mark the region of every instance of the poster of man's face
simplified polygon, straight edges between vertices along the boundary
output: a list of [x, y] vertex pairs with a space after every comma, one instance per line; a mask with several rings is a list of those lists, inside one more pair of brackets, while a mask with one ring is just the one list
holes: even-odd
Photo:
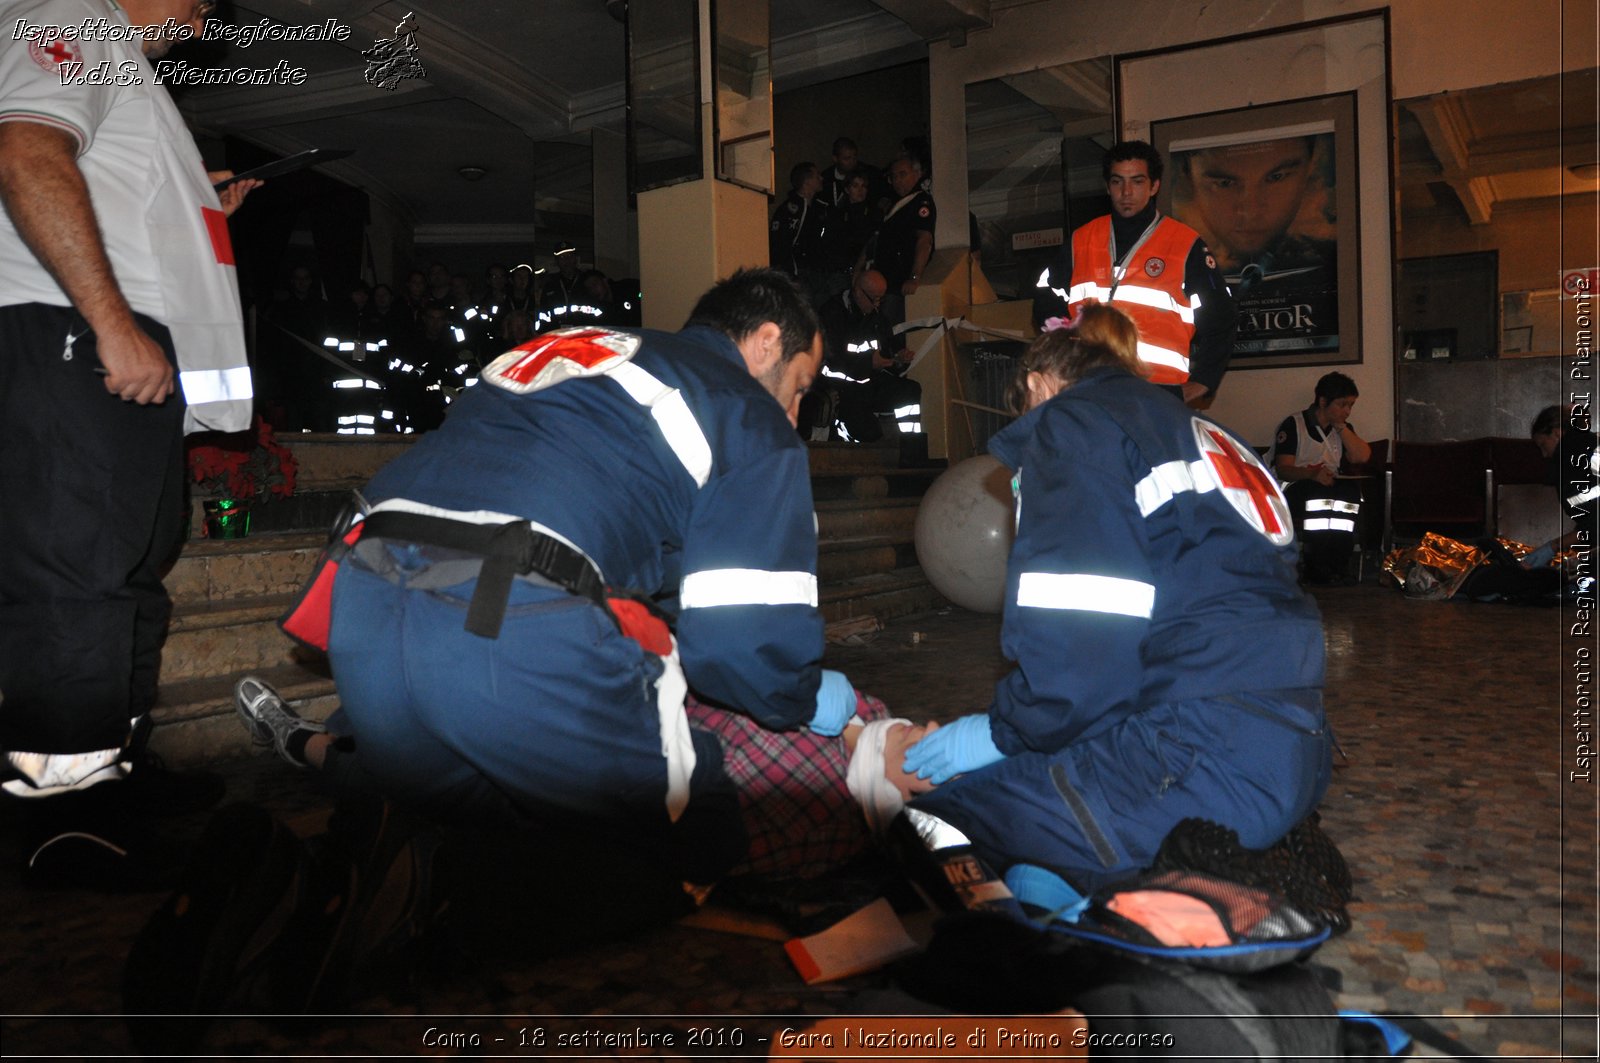
[[1233, 355], [1239, 359], [1338, 350], [1339, 342], [1338, 244], [1333, 132], [1302, 128], [1227, 136], [1189, 143], [1175, 142], [1170, 150], [1171, 215], [1195, 229], [1207, 243], [1233, 295], [1238, 315]]
[[1321, 133], [1172, 152], [1173, 216], [1196, 229], [1206, 240], [1225, 274], [1235, 279], [1253, 262], [1267, 274], [1310, 266], [1331, 266], [1337, 217], [1334, 199], [1333, 133]]

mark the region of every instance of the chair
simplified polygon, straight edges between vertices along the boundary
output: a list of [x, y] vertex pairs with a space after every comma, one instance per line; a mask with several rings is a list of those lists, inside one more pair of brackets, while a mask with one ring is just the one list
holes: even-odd
[[1348, 463], [1345, 468], [1346, 474], [1360, 477], [1361, 507], [1355, 550], [1358, 564], [1358, 580], [1363, 580], [1365, 563], [1369, 553], [1382, 551], [1387, 523], [1386, 507], [1387, 499], [1385, 488], [1390, 442], [1387, 438], [1369, 442], [1371, 453], [1367, 461], [1362, 463]]
[[1386, 551], [1399, 536], [1416, 537], [1429, 530], [1459, 538], [1474, 538], [1487, 532], [1492, 517], [1493, 475], [1490, 440], [1484, 439], [1438, 443], [1414, 443], [1401, 440], [1393, 441], [1394, 459], [1386, 481]]
[[1530, 543], [1540, 543], [1561, 535], [1567, 525], [1558, 487], [1547, 483], [1548, 463], [1530, 438], [1492, 437], [1491, 442], [1491, 466], [1494, 478], [1491, 499], [1493, 507], [1493, 535]]

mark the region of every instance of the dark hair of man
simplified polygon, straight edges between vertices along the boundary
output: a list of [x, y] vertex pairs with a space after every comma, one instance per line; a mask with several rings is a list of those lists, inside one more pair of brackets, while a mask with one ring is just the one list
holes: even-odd
[[1329, 404], [1342, 398], [1359, 396], [1358, 388], [1352, 378], [1340, 372], [1329, 372], [1319, 379], [1314, 387], [1314, 397]]
[[1541, 410], [1533, 422], [1530, 431], [1530, 436], [1551, 435], [1565, 427], [1562, 407], [1554, 404]]
[[797, 191], [812, 172], [817, 169], [814, 163], [808, 162], [800, 162], [791, 168], [789, 177], [791, 191]]
[[846, 148], [858, 150], [856, 144], [851, 138], [845, 137], [839, 137], [833, 142], [831, 150], [832, 154], [836, 155], [842, 150]]
[[684, 326], [703, 326], [717, 330], [738, 343], [769, 321], [778, 324], [781, 334], [781, 363], [786, 363], [803, 351], [809, 350], [820, 327], [806, 297], [793, 278], [774, 269], [740, 269], [716, 284], [699, 299]]
[[1102, 161], [1102, 176], [1104, 182], [1109, 183], [1113, 166], [1117, 163], [1137, 160], [1146, 162], [1148, 176], [1152, 182], [1160, 181], [1164, 173], [1164, 165], [1161, 154], [1147, 142], [1139, 140], [1119, 142], [1106, 151]]

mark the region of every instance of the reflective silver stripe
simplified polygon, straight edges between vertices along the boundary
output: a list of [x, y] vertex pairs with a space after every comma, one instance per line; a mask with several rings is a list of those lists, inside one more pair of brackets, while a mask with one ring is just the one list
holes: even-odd
[[685, 707], [688, 688], [679, 657], [677, 641], [673, 638], [671, 654], [661, 658], [664, 672], [656, 681], [656, 694], [662, 754], [666, 761], [667, 775], [667, 789], [665, 799], [670, 821], [676, 822], [688, 805], [690, 797], [690, 782], [697, 760]]
[[680, 592], [680, 604], [682, 609], [742, 605], [780, 605], [799, 604], [815, 607], [818, 601], [817, 578], [811, 573], [796, 571], [783, 572], [751, 569], [716, 569], [690, 573], [683, 580]]
[[1148, 619], [1152, 614], [1155, 589], [1151, 584], [1122, 578], [1080, 573], [1023, 572], [1020, 577], [1016, 604], [1023, 607], [1099, 612]]
[[1174, 313], [1187, 324], [1193, 325], [1197, 299], [1186, 302], [1180, 301], [1164, 290], [1133, 284], [1124, 283], [1116, 289], [1114, 302], [1126, 302], [1149, 306], [1153, 308]]
[[1187, 491], [1202, 493], [1216, 489], [1217, 485], [1204, 460], [1189, 462], [1174, 460], [1155, 467], [1135, 486], [1135, 496], [1141, 515], [1147, 518], [1178, 494]]
[[247, 365], [226, 369], [196, 370], [185, 370], [180, 372], [180, 383], [187, 404], [191, 406], [212, 402], [247, 400], [254, 396], [250, 370]]
[[1189, 360], [1186, 355], [1139, 339], [1137, 343], [1137, 355], [1143, 362], [1153, 365], [1160, 365], [1187, 372], [1189, 368]]
[[1086, 299], [1091, 299], [1102, 302], [1108, 301], [1111, 294], [1111, 289], [1089, 281], [1073, 285], [1067, 293], [1067, 300], [1073, 304]]
[[649, 408], [671, 449], [699, 487], [703, 487], [709, 478], [712, 465], [712, 454], [705, 436], [682, 394], [677, 389], [668, 387], [647, 371], [630, 361], [622, 363], [609, 370], [607, 375], [618, 382], [635, 401]]
[[128, 775], [128, 767], [121, 759], [124, 750], [117, 748], [83, 753], [55, 754], [24, 752], [5, 752], [5, 760], [23, 778], [8, 780], [1, 786], [6, 792], [22, 798], [46, 797], [69, 791], [86, 789], [101, 782], [120, 780]]
[[1323, 518], [1307, 518], [1302, 526], [1305, 532], [1322, 531], [1355, 532], [1355, 522], [1347, 518], [1325, 517]]
[[920, 404], [910, 404], [905, 406], [897, 407], [893, 412], [893, 416], [897, 419], [912, 415], [920, 415], [921, 409]]
[[1195, 312], [1200, 304], [1198, 297], [1190, 297], [1187, 303], [1176, 299], [1163, 290], [1125, 282], [1117, 286], [1114, 293], [1112, 289], [1089, 282], [1083, 282], [1071, 287], [1067, 301], [1075, 303], [1089, 298], [1102, 302], [1125, 302], [1134, 303], [1173, 313], [1187, 324], [1193, 325]]
[[822, 375], [826, 377], [848, 381], [854, 383], [870, 383], [870, 378], [855, 378], [843, 372], [834, 370], [824, 365], [821, 370]]
[[1314, 498], [1307, 500], [1305, 509], [1309, 512], [1341, 512], [1355, 514], [1361, 509], [1358, 503], [1344, 500], [1327, 498]]

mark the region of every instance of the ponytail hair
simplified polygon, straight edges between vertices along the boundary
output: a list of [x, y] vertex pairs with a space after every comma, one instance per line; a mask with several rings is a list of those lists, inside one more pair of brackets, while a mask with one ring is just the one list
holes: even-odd
[[1069, 388], [1091, 370], [1104, 367], [1118, 367], [1142, 378], [1146, 369], [1137, 356], [1137, 329], [1133, 321], [1121, 311], [1107, 304], [1091, 303], [1084, 306], [1072, 324], [1044, 333], [1032, 342], [1022, 356], [1007, 391], [1007, 405], [1018, 414], [1025, 412], [1029, 395], [1027, 377], [1034, 372], [1056, 378]]

